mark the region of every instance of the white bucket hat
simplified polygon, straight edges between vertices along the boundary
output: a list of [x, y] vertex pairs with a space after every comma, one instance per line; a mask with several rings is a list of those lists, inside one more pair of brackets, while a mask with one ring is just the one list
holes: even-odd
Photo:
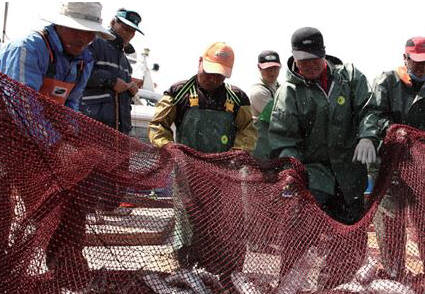
[[102, 6], [100, 2], [65, 2], [60, 5], [59, 13], [54, 16], [41, 18], [46, 21], [54, 24], [79, 30], [88, 31], [93, 31], [98, 33], [102, 38], [109, 39], [113, 39], [116, 37], [110, 33], [107, 29], [102, 26], [102, 21], [101, 14]]

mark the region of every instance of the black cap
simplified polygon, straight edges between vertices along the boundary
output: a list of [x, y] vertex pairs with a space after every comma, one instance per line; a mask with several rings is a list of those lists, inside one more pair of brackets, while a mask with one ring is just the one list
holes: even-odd
[[258, 65], [261, 69], [265, 69], [271, 67], [277, 66], [280, 67], [281, 65], [280, 59], [278, 53], [274, 51], [269, 50], [265, 50], [260, 53], [258, 57]]
[[139, 27], [139, 23], [141, 22], [141, 18], [139, 14], [137, 12], [128, 10], [122, 8], [117, 11], [116, 16], [120, 21], [136, 30], [137, 31], [144, 35], [142, 31], [141, 31]]
[[294, 32], [291, 39], [292, 51], [293, 55], [296, 60], [303, 60], [308, 59], [321, 58], [325, 57], [325, 48], [322, 35], [320, 31], [315, 28], [309, 27], [305, 27], [299, 29]]

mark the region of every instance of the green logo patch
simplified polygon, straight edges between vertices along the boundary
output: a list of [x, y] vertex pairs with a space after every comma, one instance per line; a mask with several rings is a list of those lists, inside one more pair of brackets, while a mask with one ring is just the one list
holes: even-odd
[[222, 136], [221, 137], [221, 142], [224, 146], [225, 145], [227, 144], [229, 140], [227, 136], [228, 135], [224, 135]]
[[337, 100], [337, 103], [340, 105], [344, 105], [345, 103], [345, 99], [346, 101], [345, 97], [341, 96], [339, 96]]

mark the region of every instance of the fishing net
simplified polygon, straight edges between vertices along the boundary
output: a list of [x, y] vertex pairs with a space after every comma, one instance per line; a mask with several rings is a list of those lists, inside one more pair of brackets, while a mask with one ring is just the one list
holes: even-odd
[[187, 147], [174, 144], [158, 149], [126, 136], [67, 108], [59, 106], [28, 88], [1, 75], [0, 84], [0, 255], [0, 293], [286, 293], [424, 293], [424, 214], [425, 134], [407, 126], [395, 125], [388, 131], [381, 154], [382, 164], [375, 188], [367, 202], [367, 212], [361, 220], [352, 226], [339, 223], [322, 211], [306, 188], [307, 176], [303, 166], [296, 160], [289, 158], [259, 163], [242, 150], [220, 154], [201, 154]]

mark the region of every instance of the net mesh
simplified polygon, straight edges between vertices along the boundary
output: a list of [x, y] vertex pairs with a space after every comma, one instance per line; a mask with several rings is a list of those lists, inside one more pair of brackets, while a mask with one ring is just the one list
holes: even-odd
[[368, 200], [367, 214], [355, 225], [344, 225], [334, 220], [319, 208], [306, 187], [306, 172], [299, 162], [289, 158], [263, 163], [257, 162], [246, 153], [237, 151], [220, 154], [200, 154], [184, 146], [171, 144], [160, 150], [115, 131], [78, 113], [57, 105], [30, 89], [0, 74], [0, 278], [0, 292], [13, 293], [283, 293], [424, 293], [424, 190], [425, 158], [424, 133], [410, 127], [399, 125], [392, 126], [388, 132], [381, 152], [382, 164], [375, 188]]

